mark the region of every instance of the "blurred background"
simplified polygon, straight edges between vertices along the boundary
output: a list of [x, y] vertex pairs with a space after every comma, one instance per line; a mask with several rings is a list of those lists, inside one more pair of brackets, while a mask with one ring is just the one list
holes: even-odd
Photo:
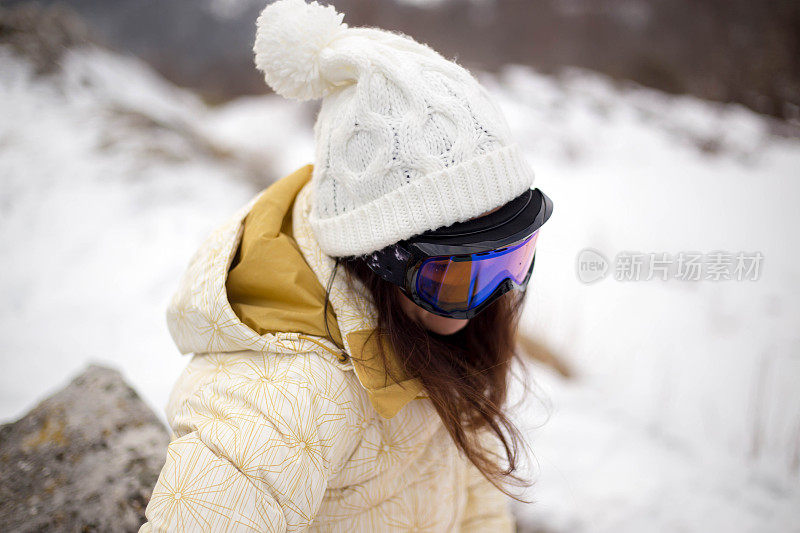
[[[513, 505], [521, 531], [800, 531], [800, 208], [800, 2], [789, 0], [333, 0], [349, 26], [374, 26], [404, 32], [470, 69], [495, 96], [537, 175], [536, 184], [555, 202], [555, 213], [542, 234], [522, 325], [525, 337], [560, 364], [526, 363], [543, 403], [514, 384], [515, 419], [532, 445], [537, 482], [527, 495], [536, 503]], [[118, 368], [160, 418], [171, 386], [186, 363], [169, 338], [165, 308], [190, 257], [207, 234], [262, 188], [313, 160], [313, 124], [318, 104], [287, 101], [270, 93], [252, 62], [255, 21], [264, 0], [1, 0], [0, 5], [0, 292], [0, 421], [14, 421], [94, 360]], [[756, 279], [617, 279], [614, 260], [621, 253], [678, 255], [683, 252], [763, 254]], [[609, 261], [607, 276], [592, 283], [579, 277], [579, 254], [588, 247]]]

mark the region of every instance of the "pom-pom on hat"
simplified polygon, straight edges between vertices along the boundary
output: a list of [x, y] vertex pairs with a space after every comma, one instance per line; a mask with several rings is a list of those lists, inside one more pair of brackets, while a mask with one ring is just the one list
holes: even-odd
[[316, 149], [312, 182], [312, 206], [309, 221], [323, 252], [334, 257], [366, 254], [415, 235], [473, 218], [509, 202], [532, 186], [535, 176], [512, 137], [505, 118], [488, 93], [467, 70], [405, 34], [375, 28], [349, 27], [334, 7], [301, 0], [279, 0], [266, 6], [258, 18], [254, 49], [256, 66], [276, 93], [297, 100], [323, 99], [314, 128]]

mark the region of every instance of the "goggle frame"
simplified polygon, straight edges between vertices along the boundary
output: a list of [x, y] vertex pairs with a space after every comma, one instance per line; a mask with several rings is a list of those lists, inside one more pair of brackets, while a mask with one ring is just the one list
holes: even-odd
[[535, 234], [553, 213], [553, 203], [539, 188], [527, 190], [497, 211], [479, 218], [457, 223], [403, 240], [367, 255], [366, 264], [381, 278], [394, 284], [418, 306], [436, 315], [460, 319], [469, 319], [483, 311], [501, 296], [512, 289], [525, 290], [532, 274], [536, 256], [536, 249], [522, 284], [507, 277], [500, 281], [492, 293], [476, 306], [461, 310], [443, 311], [421, 297], [416, 290], [420, 267], [425, 260], [436, 257], [444, 259], [492, 252], [516, 245]]

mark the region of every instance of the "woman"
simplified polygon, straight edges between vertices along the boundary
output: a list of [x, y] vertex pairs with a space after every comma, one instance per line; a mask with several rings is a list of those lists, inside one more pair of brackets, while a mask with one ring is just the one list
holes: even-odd
[[519, 436], [502, 410], [520, 304], [531, 272], [538, 230], [553, 210], [548, 198], [530, 187], [534, 178], [500, 113], [486, 92], [466, 70], [406, 36], [372, 28], [348, 28], [334, 8], [297, 0], [280, 0], [266, 7], [257, 21], [256, 62], [271, 87], [287, 98], [323, 100], [315, 127], [316, 159], [261, 192], [209, 237], [194, 256], [168, 309], [168, 327], [181, 353], [195, 354], [174, 387], [166, 410], [173, 433], [166, 460], [146, 510], [147, 521], [140, 530], [379, 531], [513, 531], [504, 482], [516, 479]]

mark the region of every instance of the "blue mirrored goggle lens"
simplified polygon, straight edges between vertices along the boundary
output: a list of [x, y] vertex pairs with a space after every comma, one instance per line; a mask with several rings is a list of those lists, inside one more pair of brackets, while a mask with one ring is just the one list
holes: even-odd
[[524, 282], [532, 263], [539, 230], [515, 245], [488, 252], [449, 256], [439, 256], [428, 258], [421, 264], [417, 278], [416, 287], [418, 295], [425, 301], [436, 308], [446, 312], [453, 311], [464, 311], [475, 308], [486, 300], [504, 280], [510, 279], [520, 285]]

